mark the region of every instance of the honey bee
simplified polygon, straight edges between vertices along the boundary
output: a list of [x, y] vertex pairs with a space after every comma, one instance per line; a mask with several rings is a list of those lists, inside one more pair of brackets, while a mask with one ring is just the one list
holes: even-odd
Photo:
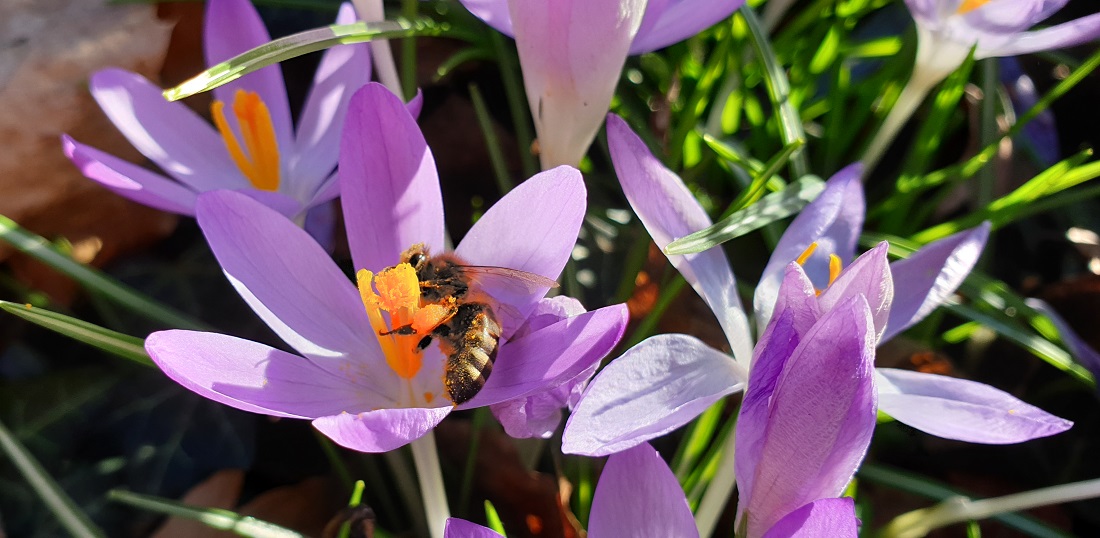
[[414, 245], [401, 254], [401, 262], [410, 264], [416, 272], [421, 294], [420, 300], [422, 309], [429, 309], [430, 320], [418, 327], [409, 324], [382, 334], [424, 335], [417, 345], [418, 352], [427, 349], [435, 338], [439, 340], [441, 351], [448, 357], [444, 369], [444, 382], [446, 393], [455, 406], [472, 399], [481, 389], [489, 377], [497, 354], [502, 328], [498, 312], [510, 308], [497, 301], [485, 288], [489, 286], [528, 294], [540, 289], [558, 287], [555, 281], [544, 276], [517, 270], [499, 267], [467, 265], [452, 253], [432, 257], [423, 243]]

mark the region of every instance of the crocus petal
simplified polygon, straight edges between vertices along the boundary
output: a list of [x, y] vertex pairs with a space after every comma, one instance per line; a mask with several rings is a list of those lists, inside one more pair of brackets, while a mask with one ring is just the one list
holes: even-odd
[[509, 436], [517, 438], [528, 438], [537, 437], [545, 439], [551, 437], [561, 422], [564, 409], [574, 407], [579, 400], [588, 382], [595, 373], [599, 363], [594, 361], [589, 367], [576, 377], [554, 388], [536, 393], [529, 396], [492, 405], [490, 410]]
[[[622, 119], [614, 115], [608, 115], [607, 127], [609, 147], [615, 169], [628, 200], [658, 247], [662, 249], [673, 240], [711, 225], [711, 220], [679, 177], [661, 163]], [[722, 249], [716, 248], [699, 253], [682, 256], [669, 256], [669, 260], [707, 303], [718, 319], [730, 343], [733, 354], [741, 364], [747, 366], [751, 357], [752, 344], [749, 326], [737, 291], [736, 280]]]
[[1070, 325], [1046, 302], [1035, 298], [1026, 299], [1027, 305], [1045, 315], [1052, 321], [1063, 342], [1069, 349], [1078, 362], [1084, 366], [1095, 375], [1100, 374], [1100, 354], [1074, 331]]
[[452, 406], [436, 408], [407, 408], [383, 409], [355, 414], [346, 413], [318, 418], [313, 421], [313, 426], [341, 446], [354, 450], [373, 453], [391, 451], [423, 436], [438, 424], [453, 410]]
[[783, 517], [763, 535], [763, 538], [815, 538], [824, 537], [841, 538], [858, 536], [858, 520], [855, 513], [854, 502], [851, 498], [843, 497], [818, 500], [803, 506]]
[[588, 531], [591, 538], [611, 538], [625, 536], [637, 536], [677, 538], [698, 538], [699, 534], [684, 492], [675, 476], [656, 450], [647, 444], [642, 444], [631, 449], [610, 456], [601, 474], [593, 496]]
[[98, 182], [114, 192], [136, 202], [162, 210], [187, 215], [193, 215], [196, 193], [165, 177], [85, 145], [76, 142], [67, 135], [62, 135], [62, 147], [66, 155], [86, 177]]
[[361, 383], [367, 376], [352, 375], [354, 368], [348, 368], [348, 375], [338, 375], [316, 365], [313, 361], [258, 343], [221, 334], [193, 331], [171, 330], [152, 333], [145, 342], [145, 347], [151, 358], [170, 378], [200, 395], [226, 405], [247, 411], [283, 417], [312, 418], [349, 411], [354, 412], [393, 404], [390, 400], [375, 393]]
[[460, 0], [463, 5], [474, 15], [498, 31], [506, 35], [510, 36], [514, 35], [511, 18], [509, 4], [508, 0]]
[[[891, 308], [895, 291], [887, 256], [889, 245], [883, 241], [856, 259], [820, 296], [820, 308], [825, 311], [829, 310], [846, 298], [859, 293], [864, 296], [871, 310], [876, 337], [881, 337], [886, 327], [888, 319], [892, 313]], [[898, 280], [901, 284], [907, 288], [913, 285], [908, 280]]]
[[660, 13], [656, 13], [653, 6], [655, 0], [650, 0], [642, 26], [630, 47], [630, 54], [640, 54], [663, 48], [693, 36], [728, 17], [743, 4], [745, 0], [668, 0]]
[[977, 8], [958, 15], [969, 26], [988, 33], [1010, 33], [1026, 29], [1041, 20], [1047, 0], [998, 0], [994, 2], [989, 2]]
[[903, 370], [879, 368], [877, 374], [880, 409], [898, 421], [935, 436], [968, 442], [988, 444], [1009, 444], [1052, 435], [1066, 430], [1072, 426], [1072, 422], [1059, 418], [988, 385], [967, 380]]
[[612, 350], [621, 337], [627, 323], [628, 313], [624, 304], [610, 306], [563, 320], [518, 339], [506, 343], [500, 350], [491, 375], [483, 388], [473, 399], [458, 407], [462, 409], [478, 407], [524, 397], [549, 387], [554, 387], [574, 378]]
[[[757, 452], [746, 453], [738, 443], [735, 461], [738, 477], [752, 476], [751, 482], [738, 481], [742, 497], [738, 518], [747, 517], [747, 536], [760, 535], [790, 512], [817, 499], [840, 496], [868, 449], [876, 418], [875, 389], [872, 377], [875, 340], [870, 310], [863, 296], [857, 294], [824, 314], [817, 324], [804, 336], [788, 360], [769, 397], [767, 414], [741, 415], [736, 426], [738, 441], [748, 431], [766, 431]], [[760, 389], [750, 381], [746, 400], [764, 401], [765, 395], [753, 396]], [[782, 341], [788, 335], [776, 330], [771, 337]], [[754, 367], [754, 371], [764, 363], [761, 358]]]
[[862, 164], [856, 163], [841, 170], [828, 180], [825, 188], [814, 201], [807, 205], [792, 222], [779, 241], [763, 273], [754, 297], [754, 307], [759, 328], [765, 328], [773, 310], [784, 267], [796, 259], [813, 243], [819, 244], [817, 249], [804, 265], [806, 272], [818, 288], [824, 288], [827, 283], [829, 254], [836, 254], [844, 263], [852, 258], [862, 228], [865, 210], [865, 204], [861, 182]]
[[645, 0], [581, 0], [531, 1], [509, 0], [510, 12], [527, 95], [538, 135], [541, 161], [544, 169], [559, 165], [577, 165], [586, 153], [608, 109], [631, 43], [638, 29], [645, 10]]
[[222, 188], [233, 189], [248, 187], [249, 183], [231, 160], [222, 140], [207, 122], [181, 103], [169, 103], [162, 96], [161, 89], [139, 75], [118, 69], [110, 68], [95, 73], [90, 80], [90, 92], [112, 122], [135, 148], [171, 176], [198, 191]]
[[504, 538], [502, 535], [490, 529], [462, 519], [452, 517], [447, 520], [444, 530], [444, 538]]
[[[209, 67], [271, 41], [270, 36], [256, 10], [249, 0], [213, 0], [207, 3], [203, 30], [205, 58]], [[256, 92], [268, 108], [279, 148], [294, 148], [293, 127], [285, 85], [280, 66], [276, 64], [261, 69], [214, 89], [215, 98], [226, 103], [232, 103], [237, 90]], [[231, 124], [235, 124], [235, 118], [228, 118]]]
[[904, 0], [914, 19], [924, 22], [933, 20], [939, 16], [939, 5], [943, 0]]
[[[370, 52], [367, 44], [355, 44], [328, 48], [318, 65], [310, 92], [302, 111], [297, 129], [293, 159], [288, 165], [289, 171], [285, 178], [296, 183], [280, 187], [305, 201], [314, 195], [324, 179], [330, 175], [336, 165], [340, 146], [339, 142], [351, 95], [370, 80], [371, 69]], [[345, 2], [340, 8], [335, 24], [350, 24], [356, 20], [354, 8]]]
[[197, 218], [212, 250], [230, 281], [253, 310], [288, 344], [330, 371], [340, 363], [332, 361], [353, 355], [364, 362], [363, 368], [375, 370], [374, 375], [381, 384], [392, 371], [386, 365], [356, 288], [319, 245], [305, 232], [283, 216], [242, 194], [228, 191], [214, 191], [200, 196], [197, 205]]
[[353, 94], [340, 146], [339, 169], [344, 216], [355, 269], [380, 270], [397, 264], [401, 253], [415, 243], [425, 243], [434, 253], [442, 253], [444, 248], [444, 232], [442, 199], [434, 160], [419, 128], [401, 100], [380, 84], [370, 83]]
[[882, 340], [887, 340], [924, 318], [956, 291], [973, 268], [980, 256], [988, 237], [991, 225], [987, 221], [976, 228], [955, 234], [926, 245], [908, 258], [891, 263], [890, 270], [897, 285], [893, 304]]
[[1015, 34], [1003, 44], [992, 50], [979, 50], [976, 55], [982, 57], [1009, 56], [1062, 48], [1073, 46], [1092, 41], [1100, 38], [1100, 13], [1084, 17], [1065, 23], [1040, 30]]
[[[455, 254], [471, 265], [503, 267], [541, 275], [553, 279], [557, 278], [571, 255], [584, 217], [587, 195], [581, 173], [572, 167], [562, 166], [533, 176], [512, 190], [494, 205], [477, 221], [455, 249]], [[511, 311], [498, 312], [504, 326], [506, 336], [516, 329], [549, 288], [542, 287], [531, 288], [501, 279], [485, 279], [482, 290], [510, 307]]]
[[567, 422], [563, 436], [562, 452], [595, 456], [601, 456], [621, 451], [671, 431], [685, 424], [722, 397], [742, 389], [747, 376], [745, 371], [730, 357], [689, 336], [680, 334], [660, 334], [641, 342], [607, 365], [589, 385]]

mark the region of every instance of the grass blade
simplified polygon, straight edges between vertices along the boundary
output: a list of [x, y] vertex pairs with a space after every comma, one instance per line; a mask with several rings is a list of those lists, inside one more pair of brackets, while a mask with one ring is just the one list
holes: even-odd
[[126, 504], [141, 509], [171, 516], [196, 520], [212, 528], [229, 531], [241, 536], [256, 538], [305, 538], [304, 534], [249, 516], [243, 516], [234, 512], [222, 509], [193, 507], [173, 500], [121, 490], [112, 490], [107, 494], [110, 500]]
[[0, 300], [0, 309], [38, 325], [115, 355], [146, 366], [154, 365], [144, 349], [144, 343], [142, 339], [107, 329], [78, 319], [44, 309]]
[[106, 537], [104, 531], [96, 526], [76, 505], [33, 456], [4, 425], [0, 422], [0, 447], [36, 493], [54, 514], [60, 523], [72, 536], [81, 538], [90, 537]]

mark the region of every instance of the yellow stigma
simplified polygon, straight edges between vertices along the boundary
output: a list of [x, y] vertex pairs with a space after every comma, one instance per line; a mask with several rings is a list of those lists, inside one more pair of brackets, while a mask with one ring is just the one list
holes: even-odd
[[800, 265], [804, 265], [808, 259], [814, 252], [818, 246], [816, 242], [811, 243], [795, 261]]
[[[397, 328], [412, 324], [414, 317], [420, 306], [420, 287], [415, 271], [409, 264], [403, 263], [382, 271], [376, 275], [364, 268], [357, 273], [357, 284], [371, 325], [380, 344], [388, 365], [403, 379], [412, 379], [420, 370], [422, 363], [422, 355], [417, 346], [424, 335], [417, 334], [405, 335], [393, 333], [386, 334]], [[382, 315], [383, 310], [389, 314], [389, 323]]]
[[277, 191], [280, 184], [280, 162], [278, 145], [270, 114], [268, 109], [257, 93], [238, 89], [234, 95], [232, 111], [237, 120], [244, 148], [226, 119], [223, 101], [214, 101], [211, 106], [212, 117], [233, 160], [241, 171], [256, 189], [268, 191]]
[[829, 276], [828, 285], [832, 285], [840, 274], [842, 270], [842, 263], [840, 258], [835, 254], [830, 254], [829, 261]]
[[956, 12], [958, 15], [963, 15], [981, 7], [988, 3], [991, 0], [963, 0]]

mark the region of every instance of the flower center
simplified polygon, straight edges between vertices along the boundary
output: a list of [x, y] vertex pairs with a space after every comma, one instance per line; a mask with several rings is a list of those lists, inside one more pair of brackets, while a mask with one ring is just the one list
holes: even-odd
[[988, 3], [991, 0], [963, 0], [956, 12], [956, 14], [963, 15], [979, 8]]
[[224, 102], [216, 100], [211, 105], [212, 117], [233, 160], [241, 171], [256, 189], [267, 191], [277, 191], [280, 183], [280, 161], [277, 141], [269, 110], [257, 93], [238, 89], [234, 95], [232, 109], [241, 135], [239, 140], [226, 119]]
[[[829, 254], [829, 276], [826, 289], [835, 282], [842, 270], [842, 262], [836, 254]], [[816, 250], [818, 246], [817, 242], [812, 242], [795, 261], [802, 267]], [[815, 289], [816, 294], [819, 295], [825, 290], [822, 289]]]
[[[414, 333], [416, 315], [420, 308], [420, 289], [415, 270], [406, 262], [382, 271], [376, 275], [364, 268], [357, 273], [358, 287], [371, 325], [380, 344], [387, 363], [402, 379], [412, 379], [420, 370], [422, 363], [422, 354], [419, 344], [424, 335]], [[382, 314], [383, 310], [388, 314], [388, 321]]]

